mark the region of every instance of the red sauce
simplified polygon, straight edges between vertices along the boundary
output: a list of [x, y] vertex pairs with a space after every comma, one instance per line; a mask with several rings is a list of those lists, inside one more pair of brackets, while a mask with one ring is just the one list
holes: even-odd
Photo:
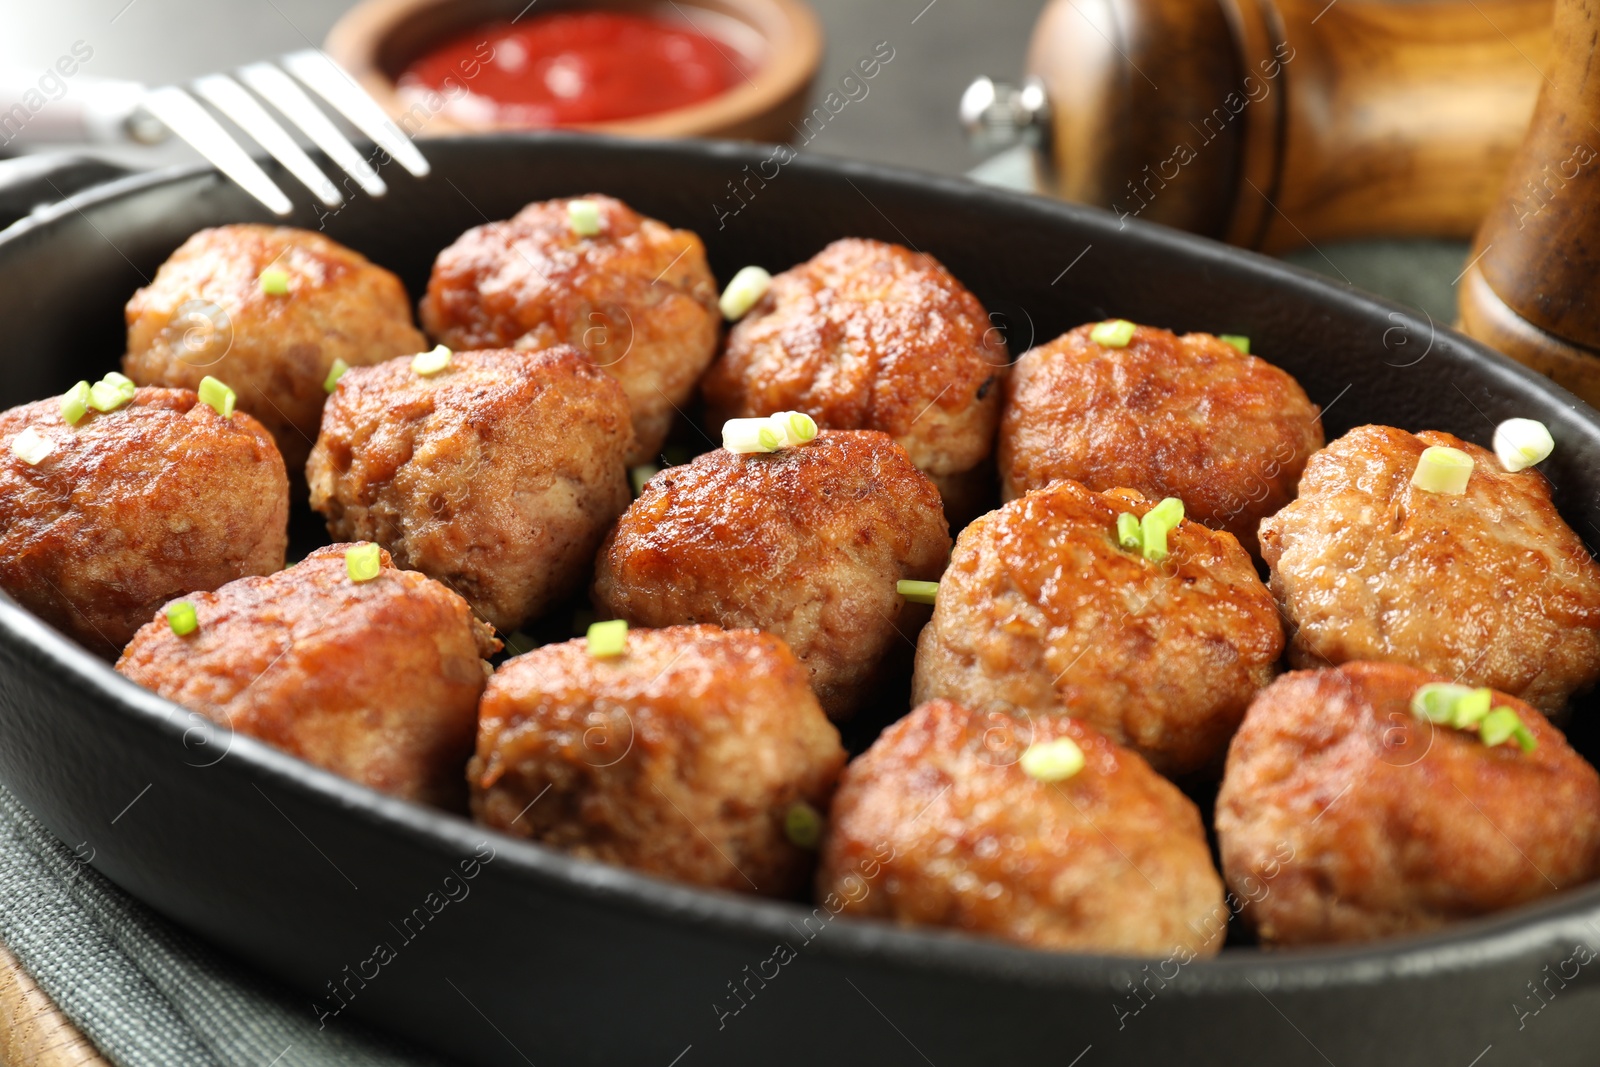
[[507, 124], [535, 127], [601, 122], [646, 115], [698, 103], [728, 90], [743, 76], [732, 48], [683, 25], [658, 18], [610, 11], [548, 13], [516, 22], [493, 22], [447, 41], [414, 62], [399, 79], [402, 91], [435, 90], [451, 100], [447, 107], [465, 117], [474, 112]]

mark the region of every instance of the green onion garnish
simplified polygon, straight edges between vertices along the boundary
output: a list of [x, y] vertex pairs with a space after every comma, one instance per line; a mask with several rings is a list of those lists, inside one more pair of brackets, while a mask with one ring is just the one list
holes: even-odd
[[789, 807], [785, 814], [784, 825], [785, 835], [791, 843], [802, 849], [813, 850], [818, 846], [822, 835], [823, 823], [822, 817], [815, 807], [804, 801], [797, 801]]
[[194, 603], [187, 601], [175, 601], [163, 609], [172, 632], [176, 635], [182, 637], [194, 632], [198, 627], [197, 612]]
[[647, 483], [661, 469], [653, 465], [648, 464], [630, 468], [629, 475], [635, 497], [642, 494]]
[[1142, 548], [1141, 522], [1138, 516], [1126, 512], [1118, 515], [1116, 529], [1117, 540], [1121, 547], [1131, 550]]
[[1055, 782], [1068, 779], [1079, 773], [1085, 766], [1085, 758], [1081, 749], [1072, 739], [1064, 737], [1052, 741], [1036, 743], [1029, 746], [1021, 756], [1020, 763], [1022, 770], [1032, 778], [1045, 782]]
[[575, 199], [568, 202], [568, 215], [570, 227], [574, 233], [580, 236], [589, 237], [599, 234], [601, 229], [600, 206], [596, 201], [584, 199]]
[[64, 394], [61, 401], [61, 415], [64, 421], [70, 425], [76, 425], [88, 411], [91, 393], [88, 381], [79, 381]]
[[1512, 733], [1512, 738], [1523, 752], [1533, 752], [1537, 746], [1537, 740], [1527, 726], [1521, 722], [1519, 717], [1517, 724]]
[[782, 447], [803, 445], [814, 439], [818, 433], [817, 424], [811, 416], [802, 412], [786, 411], [773, 414], [769, 418], [775, 430], [780, 435]]
[[764, 296], [770, 288], [771, 275], [760, 266], [746, 266], [736, 273], [725, 288], [719, 300], [719, 307], [724, 317], [730, 321], [735, 321], [745, 316]]
[[1493, 697], [1492, 691], [1486, 688], [1477, 688], [1463, 695], [1456, 700], [1450, 722], [1453, 727], [1460, 729], [1479, 724], [1490, 714]]
[[289, 273], [285, 270], [280, 268], [267, 268], [260, 273], [259, 282], [261, 290], [268, 295], [280, 296], [288, 294]]
[[746, 454], [772, 452], [780, 447], [783, 440], [768, 418], [741, 418], [726, 421], [723, 428], [723, 447], [729, 452]]
[[1149, 510], [1140, 521], [1140, 538], [1145, 558], [1154, 562], [1160, 562], [1168, 555], [1167, 534], [1183, 520], [1184, 510], [1181, 500], [1175, 497], [1167, 497]]
[[354, 582], [365, 582], [378, 577], [381, 569], [381, 554], [379, 546], [375, 543], [366, 542], [349, 547], [345, 553], [347, 575]]
[[1458, 729], [1465, 729], [1476, 726], [1483, 744], [1493, 747], [1514, 739], [1523, 751], [1532, 751], [1536, 746], [1536, 739], [1513, 709], [1503, 706], [1491, 708], [1494, 693], [1488, 688], [1475, 688], [1452, 683], [1429, 683], [1419, 687], [1411, 699], [1411, 711], [1419, 718]]
[[1553, 452], [1554, 443], [1549, 430], [1539, 421], [1523, 418], [1514, 418], [1500, 423], [1494, 432], [1493, 447], [1504, 469], [1509, 472], [1518, 472], [1543, 461]]
[[1101, 322], [1092, 328], [1090, 336], [1092, 341], [1105, 347], [1122, 348], [1129, 344], [1134, 334], [1135, 325], [1128, 320], [1117, 319]]
[[107, 412], [116, 410], [131, 401], [135, 394], [135, 385], [131, 380], [116, 372], [108, 372], [100, 381], [89, 387], [88, 406], [98, 411]]
[[1413, 715], [1434, 723], [1448, 724], [1452, 722], [1456, 703], [1473, 691], [1470, 687], [1452, 683], [1428, 683], [1418, 688], [1413, 695], [1410, 706]]
[[939, 583], [932, 581], [908, 580], [903, 579], [896, 582], [896, 593], [909, 602], [921, 604], [935, 604]]
[[331, 394], [344, 374], [350, 369], [347, 363], [341, 358], [336, 358], [324, 380], [323, 387], [326, 392]]
[[11, 446], [14, 454], [25, 463], [31, 466], [36, 465], [51, 454], [55, 448], [54, 442], [40, 434], [32, 427], [27, 427], [14, 437]]
[[412, 370], [422, 376], [431, 376], [440, 372], [450, 366], [453, 356], [452, 350], [441, 344], [426, 352], [416, 354], [411, 361]]
[[197, 391], [200, 401], [211, 407], [224, 419], [231, 418], [236, 406], [236, 395], [232, 389], [218, 379], [208, 375], [202, 378]]
[[608, 658], [624, 655], [627, 646], [628, 626], [626, 620], [611, 620], [593, 623], [588, 627], [586, 640], [588, 653], [595, 658]]
[[1504, 743], [1512, 738], [1518, 726], [1522, 725], [1519, 717], [1510, 708], [1497, 708], [1484, 717], [1479, 728], [1480, 739], [1486, 746], [1495, 747]]
[[1250, 341], [1249, 337], [1241, 335], [1220, 335], [1218, 339], [1223, 342], [1235, 348], [1241, 353], [1246, 355], [1250, 354]]
[[1464, 493], [1474, 467], [1474, 459], [1464, 451], [1449, 446], [1429, 446], [1423, 450], [1410, 483], [1417, 488], [1429, 492], [1451, 495], [1459, 495]]

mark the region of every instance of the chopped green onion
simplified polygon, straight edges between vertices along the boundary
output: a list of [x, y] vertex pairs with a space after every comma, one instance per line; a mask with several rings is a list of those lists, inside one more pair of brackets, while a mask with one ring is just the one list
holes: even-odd
[[1424, 491], [1449, 495], [1459, 495], [1464, 493], [1474, 467], [1474, 459], [1464, 451], [1449, 446], [1429, 446], [1423, 451], [1411, 480], [1412, 485]]
[[1537, 748], [1537, 740], [1526, 725], [1521, 722], [1520, 717], [1511, 737], [1523, 752], [1532, 752]]
[[726, 421], [723, 428], [723, 446], [727, 451], [735, 453], [758, 453], [775, 451], [781, 446], [782, 440], [768, 418], [741, 418]]
[[1114, 348], [1124, 348], [1131, 342], [1136, 326], [1128, 320], [1117, 319], [1102, 322], [1091, 328], [1090, 340], [1105, 347]]
[[1218, 339], [1223, 342], [1235, 348], [1241, 353], [1246, 355], [1250, 354], [1250, 341], [1249, 337], [1241, 335], [1220, 335]]
[[1170, 529], [1176, 527], [1184, 518], [1185, 510], [1181, 499], [1174, 497], [1165, 497], [1147, 512], [1147, 516], [1156, 516], [1158, 521]]
[[1490, 747], [1496, 747], [1512, 739], [1518, 727], [1523, 725], [1520, 719], [1512, 709], [1505, 707], [1500, 707], [1487, 714], [1479, 726], [1479, 735], [1483, 744]]
[[27, 427], [14, 437], [12, 443], [12, 451], [17, 457], [30, 466], [36, 465], [51, 454], [55, 449], [54, 442], [38, 433], [33, 427]]
[[896, 582], [896, 593], [909, 602], [921, 604], [934, 604], [939, 586], [939, 582], [902, 579]]
[[652, 477], [659, 472], [660, 468], [648, 464], [631, 468], [629, 473], [634, 495], [637, 497], [643, 493], [645, 486]]
[[236, 395], [232, 389], [218, 379], [208, 375], [202, 378], [197, 391], [200, 401], [211, 407], [223, 418], [231, 418], [235, 410], [236, 402]]
[[784, 824], [785, 835], [791, 843], [802, 849], [813, 850], [818, 846], [822, 835], [823, 823], [822, 817], [815, 807], [804, 801], [797, 801], [789, 807], [785, 815]]
[[1410, 706], [1413, 715], [1434, 723], [1448, 724], [1453, 721], [1456, 705], [1463, 698], [1473, 692], [1472, 687], [1451, 683], [1427, 683], [1418, 688], [1413, 695]]
[[79, 381], [63, 395], [61, 403], [61, 415], [64, 421], [70, 425], [76, 425], [88, 411], [90, 398], [90, 384], [86, 381]]
[[347, 573], [350, 579], [355, 582], [364, 582], [377, 578], [381, 569], [381, 551], [377, 543], [365, 542], [348, 548], [345, 553], [345, 558]]
[[116, 372], [108, 372], [100, 381], [89, 387], [88, 406], [98, 411], [107, 412], [116, 410], [131, 401], [135, 394], [135, 385], [131, 380]]
[[441, 344], [426, 352], [416, 354], [411, 361], [411, 367], [413, 371], [422, 376], [431, 376], [442, 371], [451, 365], [453, 354], [452, 350]]
[[1154, 562], [1160, 562], [1168, 555], [1167, 534], [1183, 520], [1184, 510], [1182, 502], [1177, 497], [1167, 497], [1149, 510], [1140, 521], [1141, 542], [1145, 558]]
[[336, 358], [324, 380], [323, 387], [326, 392], [331, 394], [344, 374], [350, 369], [347, 363], [341, 358]]
[[286, 270], [279, 268], [267, 268], [259, 274], [259, 283], [262, 291], [267, 294], [277, 296], [287, 295], [288, 291], [289, 274]]
[[576, 199], [568, 202], [568, 216], [570, 227], [575, 234], [586, 237], [599, 235], [601, 228], [600, 206], [596, 201], [585, 199]]
[[1021, 756], [1020, 763], [1022, 770], [1031, 777], [1044, 782], [1055, 782], [1068, 779], [1079, 773], [1085, 766], [1085, 758], [1081, 749], [1072, 739], [1064, 737], [1052, 741], [1036, 743], [1029, 746]]
[[773, 414], [769, 418], [780, 437], [783, 447], [806, 444], [818, 435], [818, 425], [810, 415], [801, 412], [786, 411]]
[[1503, 467], [1509, 472], [1518, 472], [1543, 461], [1553, 452], [1554, 443], [1549, 430], [1539, 421], [1523, 418], [1513, 418], [1498, 425], [1494, 433], [1493, 447]]
[[1449, 724], [1459, 729], [1479, 724], [1490, 713], [1493, 697], [1492, 691], [1486, 688], [1476, 688], [1459, 697], [1455, 704]]
[[175, 601], [163, 609], [172, 632], [180, 637], [193, 633], [198, 627], [197, 612], [194, 603], [187, 601]]
[[625, 620], [611, 620], [592, 623], [587, 630], [587, 650], [592, 657], [605, 658], [621, 656], [625, 653], [627, 647], [628, 625]]
[[1141, 522], [1138, 516], [1125, 512], [1118, 515], [1116, 530], [1118, 543], [1124, 548], [1130, 550], [1142, 548]]
[[772, 279], [770, 273], [758, 266], [746, 266], [736, 273], [725, 288], [719, 300], [719, 307], [724, 317], [730, 321], [735, 321], [745, 316], [768, 292]]
[[114, 370], [103, 375], [101, 381], [116, 388], [122, 394], [131, 399], [135, 392], [136, 387], [134, 382], [129, 378]]

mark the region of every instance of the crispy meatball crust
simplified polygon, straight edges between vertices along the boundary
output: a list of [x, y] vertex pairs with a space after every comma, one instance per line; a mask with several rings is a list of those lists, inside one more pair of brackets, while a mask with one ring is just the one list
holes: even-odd
[[847, 754], [809, 687], [805, 670], [780, 639], [753, 631], [690, 626], [630, 632], [625, 655], [602, 659], [590, 655], [582, 639], [543, 647], [510, 660], [494, 675], [482, 700], [477, 752], [469, 767], [474, 816], [489, 826], [582, 856], [704, 886], [790, 897], [805, 885], [815, 857], [786, 838], [784, 817], [797, 801], [824, 812]]
[[592, 194], [583, 198], [599, 205], [601, 233], [588, 238], [573, 232], [566, 198], [529, 204], [509, 221], [473, 228], [438, 255], [419, 314], [427, 331], [451, 347], [540, 349], [559, 344], [572, 345], [621, 383], [631, 410], [637, 443], [628, 456], [630, 465], [651, 461], [661, 449], [677, 410], [687, 402], [715, 353], [719, 329], [718, 292], [699, 236], [640, 215], [615, 198]]
[[1414, 717], [1408, 704], [1419, 685], [1449, 679], [1400, 664], [1350, 663], [1338, 668], [1289, 673], [1259, 694], [1231, 746], [1215, 815], [1227, 881], [1246, 902], [1242, 915], [1267, 943], [1294, 944], [1361, 940], [1429, 930], [1451, 921], [1501, 910], [1600, 876], [1600, 777], [1537, 710], [1512, 696], [1496, 693], [1495, 704], [1511, 707], [1535, 736], [1537, 748], [1525, 754], [1513, 743], [1488, 749], [1474, 732], [1437, 726]]
[[322, 431], [307, 467], [312, 507], [322, 513], [335, 540], [374, 540], [395, 554], [397, 563], [440, 580], [467, 598], [476, 613], [508, 633], [583, 585], [603, 533], [631, 499], [625, 459], [633, 442], [626, 399], [618, 385], [567, 345], [541, 352], [498, 351], [456, 352], [449, 367], [431, 376], [419, 375], [405, 358], [345, 373], [325, 410]]
[[[194, 233], [162, 266], [151, 284], [137, 291], [126, 306], [127, 350], [123, 360], [124, 372], [138, 384], [197, 388], [203, 376], [216, 376], [236, 391], [239, 407], [257, 418], [272, 432], [289, 470], [299, 473], [315, 438], [325, 397], [324, 382], [336, 359], [354, 368], [427, 348], [423, 335], [413, 326], [408, 296], [397, 276], [320, 234], [292, 228], [238, 223]], [[288, 274], [288, 295], [265, 293], [258, 276], [270, 266]]]
[[1071, 479], [1098, 491], [1127, 486], [1155, 499], [1173, 495], [1184, 501], [1189, 519], [1230, 533], [1255, 554], [1259, 521], [1292, 500], [1303, 466], [1324, 441], [1319, 411], [1291, 375], [1206, 333], [1178, 334], [1140, 325], [1126, 348], [1108, 348], [1091, 340], [1089, 323], [1021, 355], [1008, 383], [1000, 433], [999, 464], [1005, 500], [1060, 479]]
[[937, 580], [951, 545], [938, 491], [889, 437], [875, 431], [822, 431], [811, 443], [770, 454], [733, 454], [720, 449], [655, 475], [613, 529], [599, 553], [593, 596], [597, 609], [637, 625], [658, 626], [710, 622], [729, 628], [757, 628], [781, 636], [807, 668], [822, 705], [835, 720], [847, 718], [865, 696], [894, 642], [903, 641], [925, 615], [895, 592], [898, 579]]
[[299, 563], [270, 576], [240, 579], [217, 590], [184, 597], [195, 605], [200, 626], [192, 634], [179, 638], [162, 614], [142, 627], [117, 664], [118, 672], [185, 707], [349, 779], [401, 798], [457, 809], [465, 808], [463, 769], [471, 753], [479, 698], [490, 670], [484, 658], [500, 648], [488, 627], [474, 618], [465, 600], [421, 573], [397, 569], [386, 552], [377, 578], [357, 583], [348, 577], [344, 554], [349, 545], [337, 544], [318, 549]]
[[[1293, 628], [1289, 659], [1295, 667], [1314, 668], [1355, 660], [1401, 661], [1472, 685], [1493, 687], [1554, 715], [1572, 693], [1590, 687], [1600, 675], [1600, 569], [1552, 504], [1548, 482], [1535, 470], [1507, 474], [1492, 453], [1445, 433], [1363, 425], [1313, 455], [1302, 478], [1299, 499], [1261, 525], [1262, 554], [1272, 570], [1270, 584]], [[1453, 446], [1470, 454], [1476, 463], [1464, 495], [1449, 495], [1418, 490], [1410, 484], [1418, 460], [1427, 445]]]
[[[936, 699], [890, 727], [845, 772], [834, 798], [817, 881], [819, 897], [843, 901], [842, 914], [952, 927], [1047, 949], [1137, 955], [1214, 955], [1223, 945], [1213, 916], [1226, 914], [1197, 806], [1138, 757], [1082, 722], [1064, 715], [1019, 720]], [[1086, 768], [1068, 780], [1048, 784], [1028, 776], [1017, 762], [1028, 744], [1070, 737], [1085, 754]]]
[[1233, 535], [1184, 520], [1169, 536], [1169, 557], [1159, 565], [1117, 545], [1114, 523], [1122, 511], [1141, 516], [1154, 505], [1129, 489], [1100, 494], [1065, 480], [1006, 504], [963, 530], [941, 583], [932, 620], [922, 633], [917, 653], [913, 703], [944, 697], [975, 708], [1073, 714], [1142, 754], [1159, 772], [1177, 774], [1218, 769], [1227, 743], [1254, 694], [1272, 678], [1284, 641], [1274, 602]]
[[975, 495], [975, 483], [992, 479], [983, 462], [991, 456], [1008, 356], [1004, 343], [979, 301], [931, 256], [875, 240], [847, 239], [834, 242], [808, 261], [776, 276], [766, 297], [730, 330], [724, 353], [705, 378], [702, 389], [713, 426], [729, 418], [762, 416], [784, 410], [805, 411], [826, 428], [880, 430], [892, 436], [945, 495], [961, 502]]
[[[129, 405], [109, 413], [90, 411], [74, 427], [64, 422], [55, 398], [0, 412], [0, 588], [44, 620], [103, 656], [114, 657], [162, 603], [195, 589], [213, 589], [242, 576], [268, 574], [283, 567], [287, 541], [288, 482], [281, 456], [264, 426], [242, 412], [225, 420], [188, 390], [140, 388]], [[54, 444], [54, 452], [30, 467], [14, 454], [11, 442], [28, 427]]]

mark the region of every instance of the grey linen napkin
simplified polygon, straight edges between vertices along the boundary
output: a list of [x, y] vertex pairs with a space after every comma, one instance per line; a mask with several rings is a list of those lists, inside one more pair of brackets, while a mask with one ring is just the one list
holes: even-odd
[[303, 999], [254, 975], [146, 908], [106, 880], [30, 815], [10, 792], [0, 785], [0, 937], [42, 989], [107, 1059], [121, 1067], [286, 1067], [335, 1064], [363, 1067], [417, 1067], [438, 1062], [347, 1026], [319, 1030]]

